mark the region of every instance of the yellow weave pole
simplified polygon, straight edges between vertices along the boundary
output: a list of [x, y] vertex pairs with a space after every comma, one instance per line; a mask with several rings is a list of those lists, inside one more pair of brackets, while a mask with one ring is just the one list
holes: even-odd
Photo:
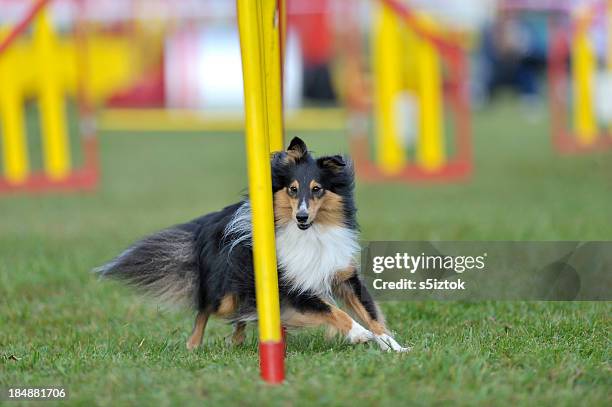
[[402, 75], [403, 71], [402, 46], [401, 42], [402, 33], [399, 19], [388, 6], [381, 4], [378, 8], [378, 13], [375, 26], [373, 30], [372, 45], [374, 88], [374, 111], [376, 119], [376, 159], [380, 166], [382, 171], [388, 174], [393, 174], [399, 172], [405, 164], [406, 159], [404, 149], [400, 141], [397, 112], [396, 106], [398, 97], [403, 89]]
[[57, 57], [57, 39], [50, 22], [48, 12], [44, 10], [37, 19], [34, 28], [34, 44], [39, 71], [38, 80], [43, 148], [44, 166], [46, 175], [53, 180], [60, 180], [69, 176], [71, 165], [68, 131], [67, 132], [65, 105], [60, 62]]
[[263, 54], [266, 84], [265, 91], [267, 94], [266, 100], [268, 113], [270, 117], [281, 118], [281, 120], [268, 120], [269, 132], [270, 151], [281, 151], [283, 148], [283, 123], [282, 118], [283, 110], [282, 103], [281, 54], [280, 41], [281, 37], [280, 30], [281, 21], [278, 9], [277, 1], [267, 0], [263, 2], [262, 10], [264, 22], [272, 21], [272, 24], [263, 24], [264, 41], [265, 51]]
[[280, 101], [269, 101], [273, 97], [280, 97], [280, 92], [265, 92], [269, 81], [266, 76], [272, 71], [265, 69], [266, 55], [273, 46], [266, 41], [275, 41], [266, 32], [271, 29], [265, 25], [277, 24], [278, 19], [269, 14], [272, 9], [269, 3], [276, 3], [272, 0], [237, 0], [237, 9], [242, 61], [245, 112], [247, 164], [248, 168], [249, 192], [252, 214], [253, 260], [254, 264], [260, 347], [260, 366], [262, 378], [269, 383], [281, 383], [284, 379], [284, 350], [281, 331], [274, 221], [272, 195], [270, 156], [270, 129], [278, 129], [276, 122], [282, 121], [279, 109], [274, 108], [279, 105]]
[[594, 78], [597, 68], [597, 64], [595, 51], [589, 37], [589, 31], [591, 16], [588, 8], [582, 7], [577, 11], [576, 20], [576, 28], [572, 50], [573, 90], [573, 105], [574, 125], [577, 136], [578, 142], [583, 145], [592, 145], [596, 140], [598, 133], [593, 102], [594, 82]]
[[12, 184], [19, 184], [24, 182], [29, 174], [29, 162], [27, 148], [27, 137], [24, 122], [24, 103], [20, 88], [18, 65], [18, 61], [13, 50], [9, 48], [0, 55], [0, 128], [2, 136], [2, 152], [4, 168], [4, 175], [7, 181]]
[[[416, 155], [417, 162], [425, 171], [436, 171], [445, 164], [446, 159], [443, 130], [443, 119], [442, 71], [439, 53], [435, 45], [425, 39], [421, 39], [417, 58], [419, 82], [420, 114], [420, 127]], [[423, 25], [432, 31], [437, 29], [435, 22], [428, 16], [422, 15], [418, 17]]]

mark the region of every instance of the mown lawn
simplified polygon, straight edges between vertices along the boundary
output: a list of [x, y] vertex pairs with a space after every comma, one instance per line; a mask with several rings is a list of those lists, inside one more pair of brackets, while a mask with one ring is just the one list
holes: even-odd
[[[287, 385], [270, 389], [257, 379], [256, 333], [251, 328], [246, 346], [228, 349], [224, 339], [231, 329], [218, 321], [209, 325], [204, 347], [192, 354], [183, 347], [193, 318], [189, 312], [161, 310], [118, 284], [97, 280], [88, 270], [108, 259], [136, 238], [171, 224], [181, 222], [236, 201], [246, 186], [243, 139], [240, 134], [108, 134], [101, 135], [103, 181], [97, 193], [0, 198], [0, 386], [64, 385], [70, 393], [69, 402], [76, 405], [244, 405], [261, 404], [306, 405], [430, 404], [475, 405], [612, 405], [611, 303], [534, 303], [512, 302], [461, 303], [410, 302], [382, 304], [390, 325], [401, 342], [414, 346], [413, 352], [404, 355], [384, 354], [371, 345], [352, 347], [339, 340], [326, 341], [321, 331], [305, 331], [289, 334]], [[612, 240], [612, 154], [560, 157], [550, 151], [547, 123], [523, 123], [518, 108], [506, 103], [479, 113], [475, 119], [476, 175], [469, 183], [453, 185], [358, 185], [359, 220], [365, 240], [449, 239], [453, 240]], [[346, 150], [346, 142], [339, 134], [300, 134], [314, 150], [323, 154]]]

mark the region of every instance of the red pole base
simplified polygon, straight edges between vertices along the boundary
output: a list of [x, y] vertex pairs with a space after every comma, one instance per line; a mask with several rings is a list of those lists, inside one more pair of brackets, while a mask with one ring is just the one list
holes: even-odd
[[284, 356], [285, 352], [284, 345], [284, 341], [276, 342], [260, 342], [259, 346], [260, 360], [260, 370], [262, 379], [270, 384], [282, 384], [285, 378], [284, 371]]

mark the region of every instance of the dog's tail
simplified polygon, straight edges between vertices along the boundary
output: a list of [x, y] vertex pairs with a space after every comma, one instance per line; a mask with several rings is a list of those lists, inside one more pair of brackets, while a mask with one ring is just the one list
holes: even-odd
[[102, 277], [108, 277], [118, 279], [163, 302], [173, 305], [181, 305], [192, 307], [197, 305], [197, 298], [199, 275], [196, 260], [194, 233], [177, 227], [172, 227], [147, 237], [135, 243], [110, 262], [93, 270]]

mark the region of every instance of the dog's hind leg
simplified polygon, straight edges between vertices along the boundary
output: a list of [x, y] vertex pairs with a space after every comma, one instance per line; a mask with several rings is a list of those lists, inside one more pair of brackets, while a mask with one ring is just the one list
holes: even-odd
[[206, 325], [208, 321], [210, 315], [210, 311], [199, 311], [195, 319], [193, 331], [186, 344], [188, 350], [192, 350], [200, 346], [202, 341]]
[[246, 327], [246, 322], [241, 321], [234, 323], [234, 329], [229, 341], [231, 345], [236, 346], [242, 345], [246, 337], [245, 331]]

